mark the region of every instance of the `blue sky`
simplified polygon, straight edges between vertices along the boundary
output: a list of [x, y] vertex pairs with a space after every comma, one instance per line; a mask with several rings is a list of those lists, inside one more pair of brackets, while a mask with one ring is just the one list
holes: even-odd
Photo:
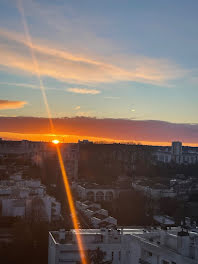
[[[198, 15], [198, 1], [165, 1], [161, 0], [151, 1], [126, 1], [122, 0], [79, 1], [67, 1], [63, 0], [51, 1], [22, 1], [26, 19], [32, 39], [34, 51], [39, 65], [41, 76], [45, 86], [48, 100], [53, 117], [64, 117], [85, 116], [101, 118], [118, 118], [144, 120], [159, 120], [177, 123], [197, 123], [198, 106], [197, 102], [198, 94]], [[28, 116], [43, 117], [47, 116], [40, 90], [37, 76], [33, 64], [24, 31], [21, 15], [17, 7], [19, 1], [1, 0], [0, 9], [0, 99], [10, 101], [21, 101], [27, 103], [10, 107], [9, 103], [7, 107], [0, 107], [0, 116]]]

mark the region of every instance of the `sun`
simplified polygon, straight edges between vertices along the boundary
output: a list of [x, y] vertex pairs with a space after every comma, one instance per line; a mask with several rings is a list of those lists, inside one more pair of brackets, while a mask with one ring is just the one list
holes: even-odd
[[59, 140], [55, 139], [51, 141], [53, 142], [51, 143], [55, 144], [59, 144], [61, 142]]

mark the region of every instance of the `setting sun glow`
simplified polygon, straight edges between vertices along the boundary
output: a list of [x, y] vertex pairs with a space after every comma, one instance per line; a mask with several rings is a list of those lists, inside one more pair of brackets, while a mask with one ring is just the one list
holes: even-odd
[[61, 142], [59, 140], [55, 139], [51, 141], [53, 142], [51, 143], [55, 144], [59, 144]]

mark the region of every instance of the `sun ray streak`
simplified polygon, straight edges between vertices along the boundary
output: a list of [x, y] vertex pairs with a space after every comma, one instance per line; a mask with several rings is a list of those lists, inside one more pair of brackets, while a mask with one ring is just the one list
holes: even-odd
[[[78, 247], [82, 264], [87, 264], [86, 256], [82, 239], [80, 232], [78, 232], [79, 227], [77, 214], [76, 212], [73, 198], [69, 183], [64, 164], [59, 144], [56, 144], [56, 149], [62, 175], [64, 184], [64, 186], [68, 201], [72, 220], [75, 231]], [[48, 116], [50, 126], [51, 130], [52, 133], [55, 134], [55, 128], [53, 122], [51, 113], [46, 94], [44, 85], [41, 76], [38, 62], [33, 48], [32, 41], [29, 31], [25, 16], [25, 14], [22, 0], [18, 0], [18, 8], [20, 12], [21, 15], [24, 28], [25, 35], [27, 42], [31, 55], [33, 64], [35, 68], [35, 72], [38, 78], [41, 91], [44, 102]]]
[[24, 29], [25, 35], [27, 41], [27, 45], [29, 48], [31, 54], [32, 60], [35, 70], [35, 72], [38, 78], [41, 91], [44, 102], [47, 112], [51, 129], [53, 133], [55, 133], [55, 129], [53, 123], [51, 113], [48, 102], [44, 86], [43, 81], [41, 77], [39, 65], [37, 60], [36, 55], [34, 51], [31, 37], [29, 31], [27, 23], [25, 18], [25, 14], [23, 6], [22, 0], [18, 0], [18, 8], [20, 12]]
[[64, 164], [62, 157], [61, 151], [58, 143], [56, 146], [59, 162], [63, 178], [65, 189], [66, 189], [67, 197], [70, 209], [72, 220], [74, 227], [74, 228], [76, 231], [76, 236], [79, 249], [79, 250], [81, 257], [82, 264], [87, 264], [86, 259], [85, 252], [83, 246], [82, 240], [79, 232], [78, 231], [79, 228], [77, 215], [76, 212], [72, 195], [69, 183]]

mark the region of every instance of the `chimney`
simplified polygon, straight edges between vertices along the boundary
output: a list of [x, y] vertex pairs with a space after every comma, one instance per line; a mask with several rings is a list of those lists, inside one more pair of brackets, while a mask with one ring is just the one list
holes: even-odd
[[65, 240], [65, 229], [60, 229], [59, 232], [59, 240], [62, 241], [60, 240]]
[[178, 232], [177, 237], [177, 249], [180, 254], [184, 256], [189, 256], [190, 250], [189, 252], [190, 248], [190, 242], [189, 233], [185, 231], [181, 230], [183, 231]]

